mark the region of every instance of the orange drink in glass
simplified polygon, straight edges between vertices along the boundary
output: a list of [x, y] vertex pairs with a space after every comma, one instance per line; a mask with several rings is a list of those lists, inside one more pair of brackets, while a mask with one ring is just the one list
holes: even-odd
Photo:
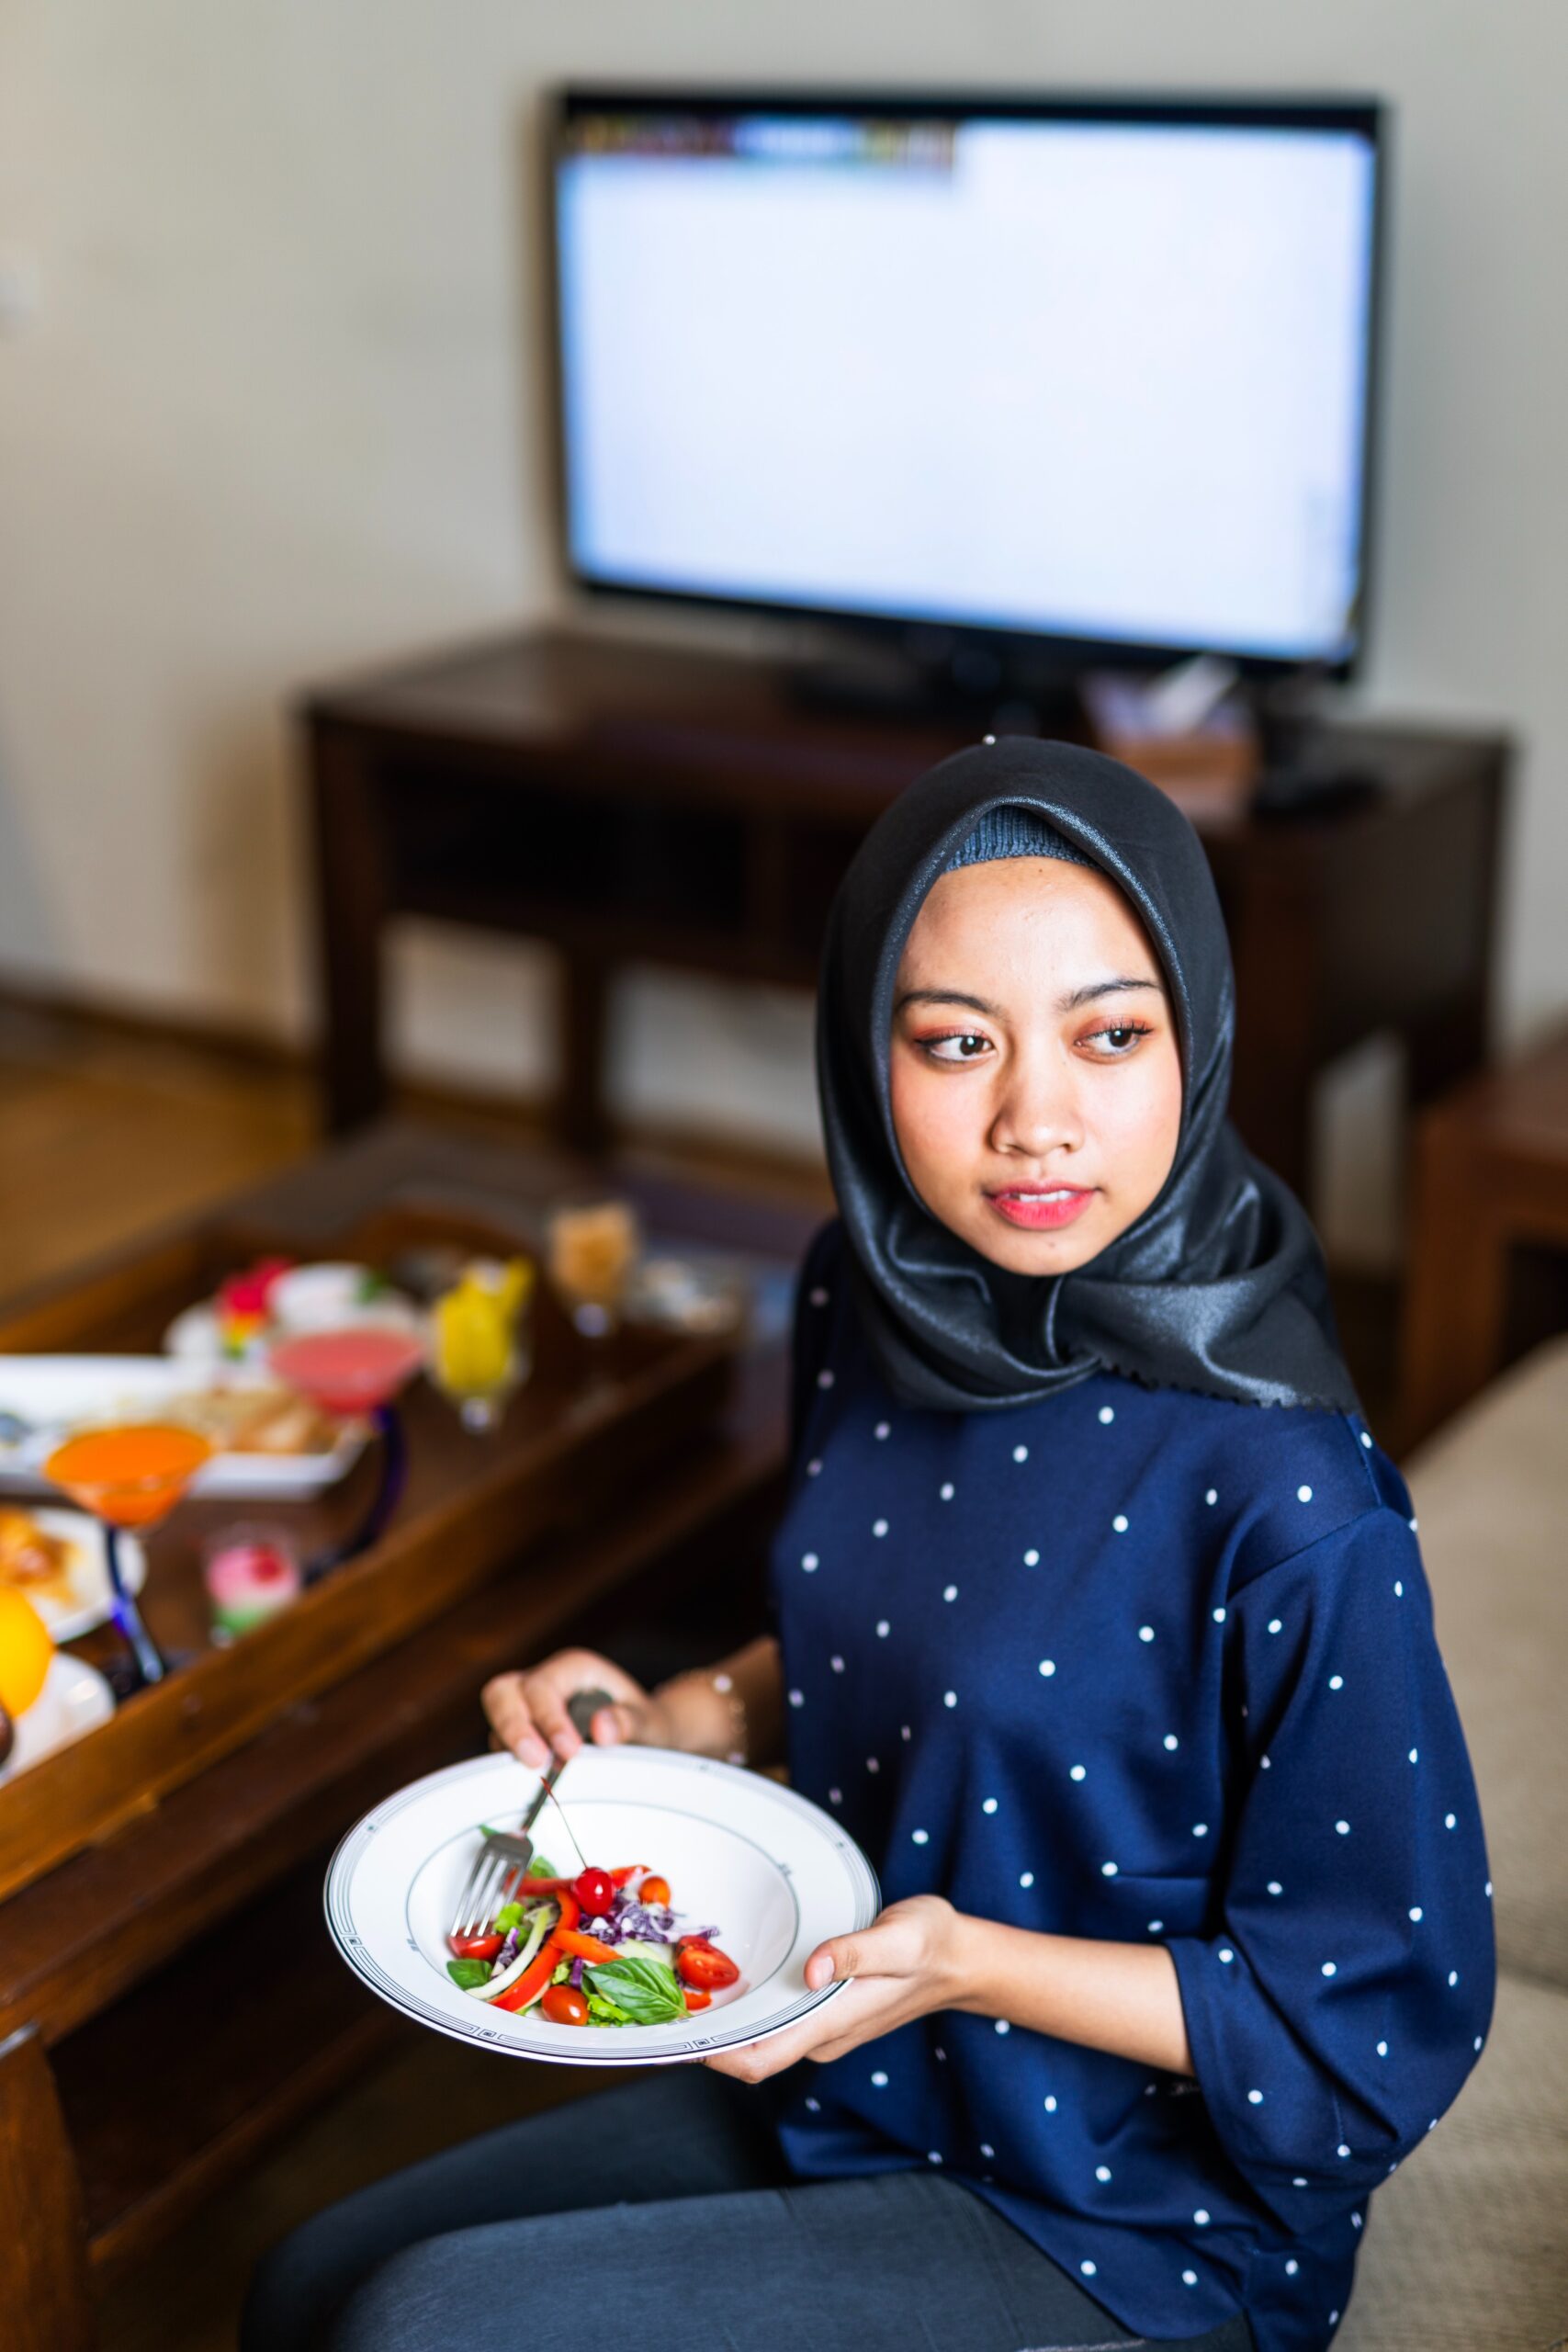
[[80, 1430], [65, 1438], [44, 1462], [44, 1475], [103, 1525], [116, 1623], [133, 1652], [144, 1679], [152, 1684], [164, 1679], [165, 1665], [125, 1583], [118, 1548], [118, 1533], [124, 1530], [149, 1530], [162, 1523], [180, 1500], [192, 1478], [215, 1451], [210, 1441], [194, 1430], [175, 1422], [117, 1423]]

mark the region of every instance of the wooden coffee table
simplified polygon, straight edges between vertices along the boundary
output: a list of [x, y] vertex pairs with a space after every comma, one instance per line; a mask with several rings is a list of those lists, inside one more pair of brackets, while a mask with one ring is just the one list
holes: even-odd
[[1403, 1340], [1401, 1417], [1404, 1442], [1416, 1442], [1471, 1398], [1525, 1346], [1568, 1322], [1568, 1030], [1521, 1060], [1463, 1084], [1426, 1114], [1417, 1130], [1410, 1263]]
[[[702, 1589], [714, 1652], [760, 1627], [761, 1548], [781, 1494], [787, 1364], [784, 1335], [695, 1339], [643, 1330], [589, 1346], [543, 1307], [536, 1371], [495, 1436], [475, 1441], [423, 1385], [406, 1400], [412, 1472], [403, 1505], [381, 1542], [229, 1650], [209, 1646], [197, 1560], [202, 1526], [254, 1513], [245, 1506], [186, 1503], [152, 1543], [144, 1612], [158, 1641], [180, 1657], [165, 1683], [130, 1697], [109, 1724], [0, 1788], [0, 2250], [7, 2352], [85, 2352], [94, 2341], [93, 2294], [369, 2058], [413, 2031], [367, 1995], [332, 1955], [321, 1921], [321, 1876], [337, 1838], [388, 1790], [484, 1745], [478, 1693], [487, 1676], [563, 1642], [652, 1625], [681, 1592]], [[375, 1132], [201, 1221], [0, 1315], [0, 1351], [153, 1349], [171, 1314], [264, 1247], [314, 1256], [445, 1231], [470, 1246], [526, 1238], [543, 1204], [585, 1172], [562, 1159], [395, 1130]], [[814, 1222], [803, 1215], [608, 1171], [658, 1236], [730, 1248], [769, 1267], [775, 1295]], [[344, 1491], [322, 1504], [285, 1506], [310, 1540], [351, 1522], [361, 1498]], [[103, 1658], [116, 1638], [105, 1631], [74, 1646]]]

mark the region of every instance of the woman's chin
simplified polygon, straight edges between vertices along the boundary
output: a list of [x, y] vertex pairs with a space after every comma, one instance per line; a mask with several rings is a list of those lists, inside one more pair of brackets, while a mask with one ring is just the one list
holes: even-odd
[[1105, 1244], [1094, 1230], [1100, 1220], [1093, 1211], [1069, 1228], [1032, 1230], [1011, 1226], [987, 1203], [963, 1217], [946, 1220], [979, 1254], [1010, 1272], [1037, 1277], [1061, 1275], [1086, 1264]]

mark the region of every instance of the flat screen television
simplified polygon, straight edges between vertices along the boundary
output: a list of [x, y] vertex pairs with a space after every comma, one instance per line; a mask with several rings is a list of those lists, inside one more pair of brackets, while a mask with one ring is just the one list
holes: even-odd
[[561, 498], [568, 571], [584, 589], [1051, 646], [1068, 662], [1148, 663], [1210, 650], [1262, 676], [1307, 664], [1348, 675], [1363, 640], [1378, 267], [1382, 111], [1377, 104], [640, 92], [570, 88], [555, 103], [550, 153]]

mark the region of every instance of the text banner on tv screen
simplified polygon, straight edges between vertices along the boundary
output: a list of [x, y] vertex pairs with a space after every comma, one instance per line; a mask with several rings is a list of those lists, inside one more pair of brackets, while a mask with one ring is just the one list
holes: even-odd
[[568, 101], [556, 159], [557, 253], [569, 555], [576, 575], [593, 585], [814, 611], [1026, 632], [1116, 647], [1210, 648], [1259, 660], [1346, 662], [1355, 649], [1360, 597], [1378, 159], [1371, 119], [1110, 118], [604, 107]]

